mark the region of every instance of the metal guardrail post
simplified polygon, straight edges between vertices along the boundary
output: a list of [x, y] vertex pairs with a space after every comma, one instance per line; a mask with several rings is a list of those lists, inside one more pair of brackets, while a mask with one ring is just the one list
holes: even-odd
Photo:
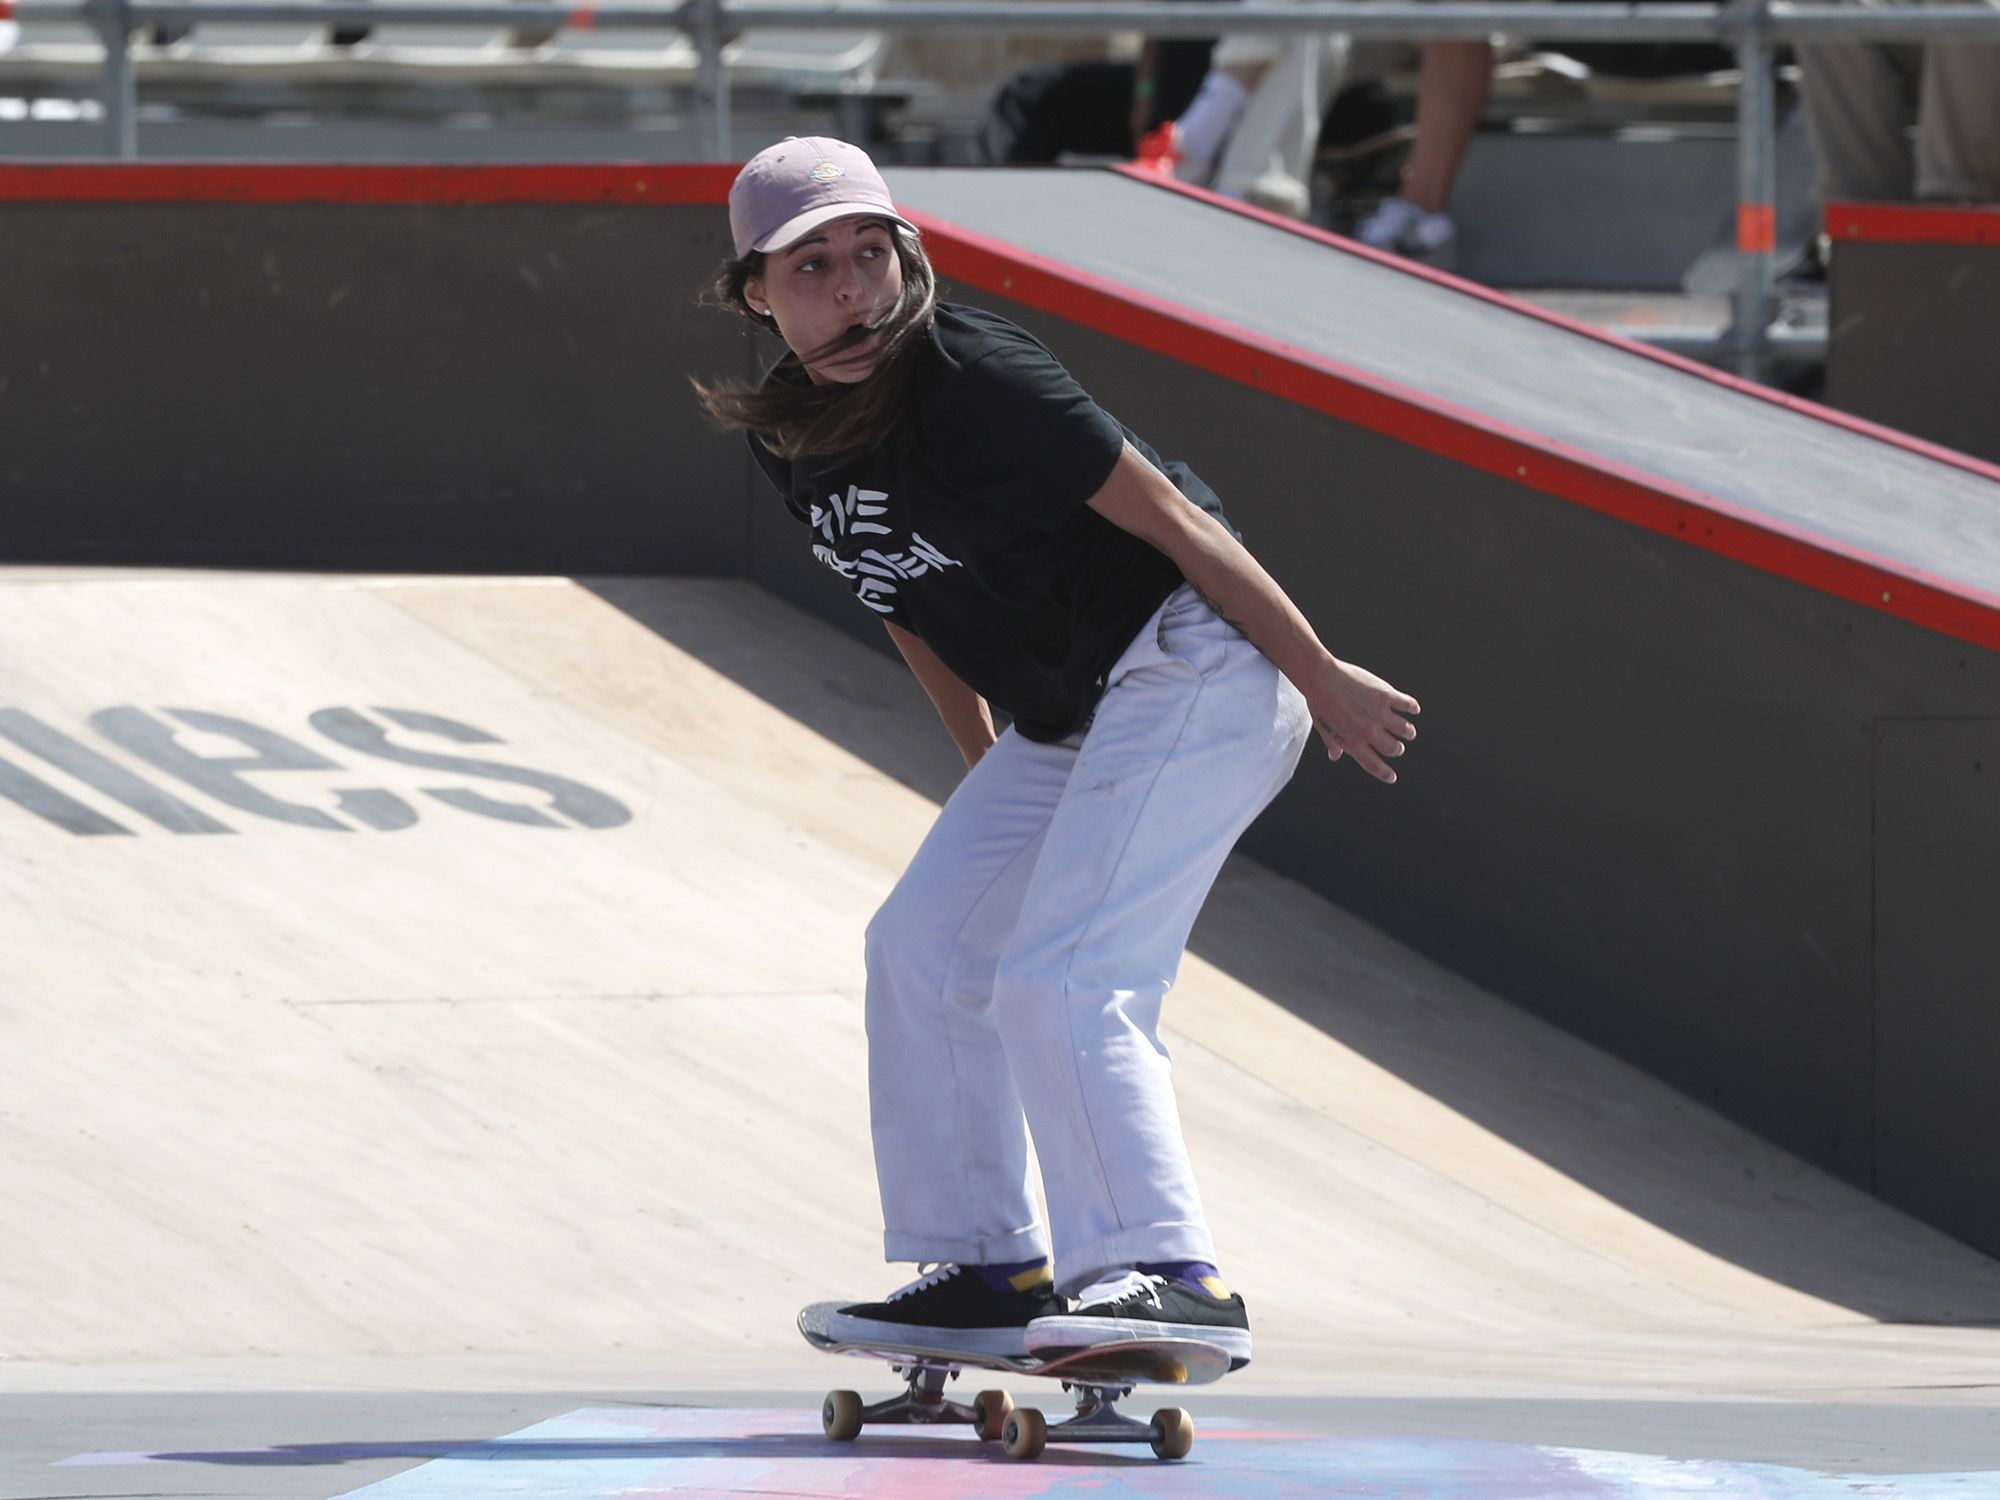
[[99, 95], [106, 128], [107, 154], [123, 159], [135, 159], [138, 155], [136, 132], [137, 102], [136, 76], [131, 54], [131, 42], [135, 23], [127, 0], [96, 0], [90, 16], [101, 37], [105, 51], [104, 73]]
[[698, 52], [697, 95], [703, 123], [702, 133], [705, 153], [710, 161], [726, 161], [730, 151], [730, 107], [728, 74], [722, 55], [725, 38], [720, 0], [689, 0], [687, 8], [692, 18], [692, 32]]
[[1738, 375], [1761, 382], [1767, 373], [1769, 329], [1772, 318], [1776, 217], [1775, 106], [1769, 0], [1741, 0], [1735, 11], [1741, 28], [1734, 44], [1741, 77], [1737, 101], [1738, 196], [1737, 231], [1738, 288], [1731, 340]]

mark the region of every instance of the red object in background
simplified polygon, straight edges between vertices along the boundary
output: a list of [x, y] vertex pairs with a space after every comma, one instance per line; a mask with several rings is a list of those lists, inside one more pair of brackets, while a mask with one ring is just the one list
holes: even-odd
[[1776, 216], [1774, 203], [1741, 203], [1738, 208], [1737, 231], [1737, 245], [1740, 252], [1750, 254], [1774, 252], [1776, 244]]
[[1172, 179], [1182, 158], [1177, 122], [1170, 120], [1164, 122], [1140, 138], [1132, 165], [1137, 170]]
[[1926, 243], [2000, 246], [2000, 205], [1971, 205], [1875, 203], [1833, 203], [1825, 208], [1824, 228], [1833, 241], [1861, 241], [1877, 243]]

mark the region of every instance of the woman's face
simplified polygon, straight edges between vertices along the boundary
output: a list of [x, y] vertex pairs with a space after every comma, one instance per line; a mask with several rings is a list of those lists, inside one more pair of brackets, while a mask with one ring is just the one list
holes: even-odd
[[856, 216], [825, 223], [791, 245], [767, 254], [764, 274], [746, 279], [743, 294], [754, 312], [771, 312], [787, 345], [800, 357], [815, 383], [856, 383], [870, 375], [879, 356], [880, 335], [869, 331], [890, 315], [902, 291], [902, 271], [889, 223], [885, 219]]

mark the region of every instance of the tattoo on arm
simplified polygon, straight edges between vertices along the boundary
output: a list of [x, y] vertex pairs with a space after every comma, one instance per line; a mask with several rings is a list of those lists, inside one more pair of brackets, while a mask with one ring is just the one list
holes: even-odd
[[1229, 616], [1215, 600], [1197, 585], [1191, 585], [1214, 614], [1238, 633], [1248, 638], [1248, 633], [1238, 621]]

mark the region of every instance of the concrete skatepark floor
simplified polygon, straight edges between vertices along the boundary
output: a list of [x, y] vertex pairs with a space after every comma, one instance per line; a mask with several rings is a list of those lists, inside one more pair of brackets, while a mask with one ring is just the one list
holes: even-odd
[[[469, 1476], [550, 1494], [751, 1492], [739, 1444], [776, 1435], [801, 1456], [823, 1390], [885, 1382], [798, 1345], [789, 1320], [802, 1302], [883, 1287], [860, 1062], [860, 931], [955, 778], [955, 756], [905, 671], [743, 583], [687, 580], [372, 579], [19, 570], [0, 578], [12, 788], [0, 804], [0, 934], [10, 1046], [0, 1058], [0, 1191], [9, 1248], [0, 1280], [0, 1496], [471, 1494]], [[1252, 1300], [1259, 1361], [1226, 1385], [1181, 1397], [1212, 1440], [1176, 1471], [1093, 1449], [1026, 1472], [954, 1458], [924, 1490], [902, 1444], [954, 1439], [870, 1433], [853, 1493], [968, 1493], [1181, 1483], [1186, 1493], [1380, 1493], [1545, 1494], [2000, 1495], [2000, 1267], [1409, 953], [1296, 886], [1239, 861], [1217, 887], [1168, 1012], [1189, 1134], [1231, 1278]], [[1550, 1450], [1636, 1457], [1568, 1462], [1577, 1489], [1552, 1489]], [[524, 1478], [504, 1437], [551, 1447]], [[607, 1456], [606, 1424], [639, 1434]]]

